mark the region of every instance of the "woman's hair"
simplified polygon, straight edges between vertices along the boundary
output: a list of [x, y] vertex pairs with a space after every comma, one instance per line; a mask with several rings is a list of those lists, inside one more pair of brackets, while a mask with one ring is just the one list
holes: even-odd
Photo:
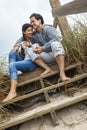
[[35, 17], [35, 19], [39, 20], [40, 19], [42, 24], [44, 24], [44, 20], [42, 16], [40, 14], [34, 13], [32, 14], [31, 14], [30, 18]]
[[32, 27], [33, 28], [31, 24], [27, 23], [25, 23], [24, 25], [23, 23], [22, 29], [23, 39], [26, 40], [26, 38], [23, 32], [24, 32], [28, 29], [26, 28]]

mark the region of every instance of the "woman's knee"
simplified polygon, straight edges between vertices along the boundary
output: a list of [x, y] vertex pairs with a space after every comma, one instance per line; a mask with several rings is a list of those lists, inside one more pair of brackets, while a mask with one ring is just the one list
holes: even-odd
[[9, 56], [9, 63], [14, 62], [16, 59], [16, 52], [14, 51], [10, 51]]
[[17, 52], [13, 50], [9, 52], [9, 59], [15, 56], [16, 56]]
[[18, 52], [17, 52], [13, 50], [9, 53], [9, 63], [17, 61], [22, 61], [23, 60]]
[[13, 50], [12, 49], [9, 53], [9, 55], [13, 55], [17, 54], [17, 52]]

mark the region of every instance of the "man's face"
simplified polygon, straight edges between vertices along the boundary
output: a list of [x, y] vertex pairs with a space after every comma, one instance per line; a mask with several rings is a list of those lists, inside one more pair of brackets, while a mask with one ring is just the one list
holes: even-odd
[[31, 17], [30, 20], [30, 22], [34, 29], [38, 31], [38, 29], [39, 29], [41, 24], [41, 20], [38, 20], [34, 18], [36, 17]]

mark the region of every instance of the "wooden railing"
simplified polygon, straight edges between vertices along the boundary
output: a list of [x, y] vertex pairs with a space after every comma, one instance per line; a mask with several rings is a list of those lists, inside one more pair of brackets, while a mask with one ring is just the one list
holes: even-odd
[[75, 0], [73, 1], [61, 6], [54, 9], [52, 9], [52, 13], [53, 17], [64, 16], [74, 14], [87, 12], [87, 0]]

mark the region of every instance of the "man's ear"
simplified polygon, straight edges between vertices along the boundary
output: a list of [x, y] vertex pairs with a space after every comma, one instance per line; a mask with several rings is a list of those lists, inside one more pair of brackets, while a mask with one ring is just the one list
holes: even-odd
[[41, 19], [37, 20], [41, 23]]

